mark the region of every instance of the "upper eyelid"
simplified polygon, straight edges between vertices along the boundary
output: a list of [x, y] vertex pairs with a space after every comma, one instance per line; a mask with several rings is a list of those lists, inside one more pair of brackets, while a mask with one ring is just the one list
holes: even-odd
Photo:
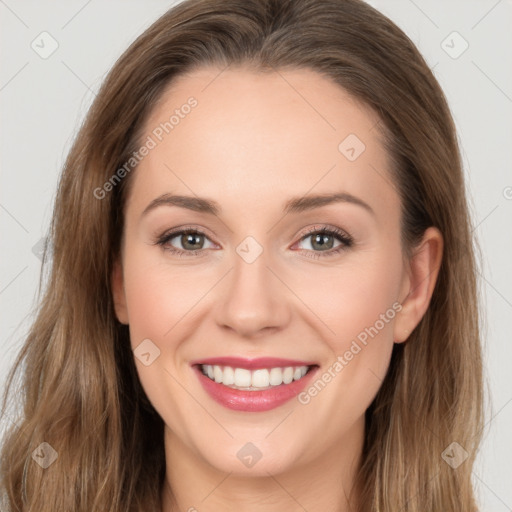
[[328, 232], [332, 232], [337, 235], [343, 235], [349, 238], [353, 237], [345, 230], [341, 228], [336, 227], [327, 225], [316, 225], [311, 228], [309, 228], [306, 232], [301, 235], [301, 238], [308, 236], [315, 233], [327, 231]]

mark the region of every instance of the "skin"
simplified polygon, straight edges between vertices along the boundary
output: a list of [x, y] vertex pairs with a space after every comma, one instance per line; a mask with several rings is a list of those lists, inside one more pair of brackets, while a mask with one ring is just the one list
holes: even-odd
[[[126, 207], [122, 253], [111, 277], [118, 320], [130, 326], [132, 349], [148, 337], [161, 353], [148, 367], [135, 357], [138, 374], [149, 399], [165, 422], [166, 484], [162, 492], [163, 511], [324, 511], [349, 511], [348, 495], [353, 489], [352, 506], [358, 505], [358, 490], [354, 488], [354, 473], [360, 462], [364, 432], [364, 413], [376, 394], [387, 371], [393, 344], [404, 342], [426, 312], [438, 274], [442, 251], [442, 236], [436, 228], [429, 228], [410, 260], [405, 260], [400, 247], [400, 202], [388, 171], [388, 157], [379, 140], [377, 116], [327, 79], [309, 70], [289, 70], [262, 74], [243, 67], [226, 69], [203, 67], [182, 77], [166, 90], [146, 122], [144, 139], [193, 95], [199, 104], [143, 159], [135, 172]], [[217, 404], [205, 393], [189, 363], [194, 359], [230, 355], [250, 358], [268, 356], [317, 361], [322, 376], [365, 328], [371, 326], [397, 302], [402, 308], [308, 404], [294, 400], [267, 412], [236, 412]], [[335, 203], [311, 210], [283, 215], [283, 203], [292, 197], [335, 192], [347, 192], [370, 204], [374, 214], [352, 203]], [[203, 230], [207, 236], [198, 240], [199, 253], [180, 257], [153, 243], [163, 232], [185, 225]], [[163, 204], [142, 217], [142, 212], [153, 199], [165, 193], [204, 197], [218, 202], [221, 210], [217, 216]], [[336, 227], [353, 237], [354, 244], [335, 255], [321, 256], [343, 244], [334, 237], [326, 249], [318, 248], [308, 228]], [[367, 148], [354, 162], [349, 161], [337, 148], [348, 134], [356, 134]], [[250, 235], [263, 247], [263, 253], [249, 264], [235, 250]], [[236, 453], [249, 441], [261, 451], [261, 459], [251, 468], [241, 463]], [[185, 251], [186, 237], [177, 236], [166, 245]]]

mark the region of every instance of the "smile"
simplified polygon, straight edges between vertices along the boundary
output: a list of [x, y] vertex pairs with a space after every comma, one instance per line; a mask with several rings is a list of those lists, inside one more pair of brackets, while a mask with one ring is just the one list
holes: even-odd
[[246, 359], [230, 358], [215, 358], [192, 363], [193, 368], [207, 394], [216, 402], [231, 410], [250, 412], [263, 412], [279, 407], [298, 395], [306, 386], [319, 368], [318, 364], [299, 361], [272, 358]]

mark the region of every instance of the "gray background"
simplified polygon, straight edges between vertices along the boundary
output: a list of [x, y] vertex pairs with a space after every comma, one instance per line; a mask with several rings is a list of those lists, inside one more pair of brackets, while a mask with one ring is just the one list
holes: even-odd
[[[0, 0], [1, 49], [0, 96], [1, 119], [0, 230], [1, 257], [0, 264], [0, 345], [1, 349], [0, 380], [3, 389], [5, 377], [33, 317], [41, 267], [37, 249], [49, 226], [58, 177], [66, 154], [79, 125], [104, 76], [131, 41], [176, 2], [73, 0], [55, 2]], [[510, 336], [512, 313], [512, 222], [512, 4], [510, 0], [446, 1], [406, 0], [374, 0], [369, 2], [397, 23], [419, 47], [447, 95], [457, 126], [465, 166], [467, 187], [476, 228], [475, 234], [485, 256], [480, 274], [482, 308], [487, 320], [484, 330], [485, 365], [488, 396], [486, 400], [487, 422], [484, 442], [473, 474], [483, 512], [512, 511], [512, 443], [510, 434], [512, 423], [512, 341]], [[53, 54], [43, 59], [30, 45], [39, 46], [38, 52], [50, 49], [52, 42], [49, 36], [39, 36], [46, 30], [59, 46]]]

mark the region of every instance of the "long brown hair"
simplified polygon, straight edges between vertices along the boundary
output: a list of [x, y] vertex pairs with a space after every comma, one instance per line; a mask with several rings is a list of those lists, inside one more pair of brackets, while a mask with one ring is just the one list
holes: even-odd
[[[390, 367], [382, 386], [366, 414], [366, 433], [362, 464], [358, 476], [363, 492], [361, 511], [398, 512], [477, 511], [470, 477], [482, 430], [482, 372], [475, 258], [463, 175], [454, 124], [444, 96], [429, 67], [408, 37], [390, 20], [360, 0], [187, 0], [170, 9], [136, 40], [118, 60], [106, 78], [72, 146], [59, 183], [49, 239], [53, 255], [49, 277], [34, 322], [10, 377], [3, 407], [18, 371], [24, 369], [20, 388], [14, 398], [22, 403], [20, 415], [3, 440], [1, 471], [4, 511], [116, 512], [158, 510], [165, 472], [163, 423], [143, 392], [133, 362], [128, 328], [116, 321], [110, 279], [114, 261], [119, 254], [126, 192], [135, 169], [101, 198], [93, 192], [104, 185], [141, 145], [141, 131], [145, 120], [164, 90], [180, 74], [210, 63], [222, 68], [244, 64], [262, 73], [287, 68], [309, 68], [331, 79], [380, 115], [380, 129], [393, 163], [390, 172], [401, 199], [403, 252], [408, 255], [428, 226], [438, 227], [444, 238], [444, 258], [429, 309], [406, 343], [395, 345]], [[59, 456], [46, 470], [34, 461], [34, 453], [50, 448], [40, 443], [48, 443]], [[455, 468], [443, 454], [453, 457], [454, 450], [468, 458]]]

